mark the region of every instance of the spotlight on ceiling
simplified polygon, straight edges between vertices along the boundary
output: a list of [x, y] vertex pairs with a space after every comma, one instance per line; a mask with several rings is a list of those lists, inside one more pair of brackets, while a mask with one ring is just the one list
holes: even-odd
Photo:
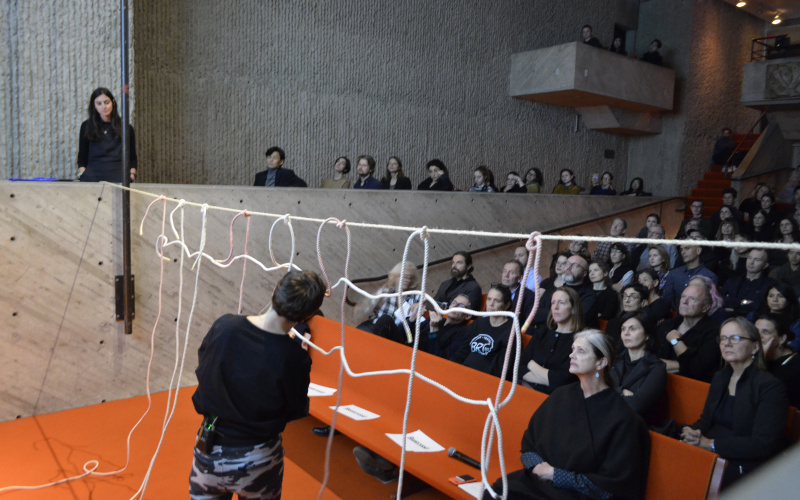
[[773, 20], [772, 19], [772, 24], [776, 25], [781, 23], [782, 21], [782, 19], [780, 17], [780, 13], [776, 13], [776, 14]]
[[735, 5], [740, 8], [746, 6], [747, 2], [745, 1], [740, 1]]

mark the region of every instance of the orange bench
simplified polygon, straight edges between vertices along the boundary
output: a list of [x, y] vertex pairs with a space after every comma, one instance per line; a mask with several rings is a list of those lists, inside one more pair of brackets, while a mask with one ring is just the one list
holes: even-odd
[[[469, 495], [449, 482], [448, 477], [468, 473], [477, 477], [476, 470], [447, 456], [446, 450], [451, 446], [476, 459], [480, 456], [481, 438], [488, 410], [485, 406], [470, 405], [456, 400], [422, 380], [415, 379], [407, 429], [409, 433], [419, 429], [444, 447], [446, 451], [429, 453], [406, 453], [405, 470], [453, 498], [470, 499]], [[337, 416], [336, 428], [353, 439], [399, 465], [401, 449], [384, 434], [401, 432], [408, 380], [408, 375], [397, 374], [374, 377], [352, 377], [344, 374], [341, 405], [353, 404], [380, 415], [378, 419], [357, 421], [342, 415]], [[646, 496], [648, 500], [675, 499], [701, 499], [717, 495], [725, 462], [713, 453], [652, 433], [652, 448]], [[355, 372], [409, 368], [412, 350], [407, 347], [350, 327], [345, 327], [346, 358], [351, 369]], [[494, 399], [499, 382], [497, 378], [419, 351], [415, 371], [435, 380], [465, 397], [477, 400]], [[519, 448], [522, 435], [533, 412], [546, 398], [545, 394], [519, 386], [511, 402], [500, 411], [506, 469], [510, 472], [519, 468]], [[339, 352], [326, 357], [311, 348], [312, 365], [311, 382], [330, 387], [338, 386]], [[316, 317], [311, 320], [312, 341], [327, 350], [340, 344], [340, 324], [329, 319]], [[311, 398], [310, 413], [321, 421], [332, 423], [335, 396]], [[495, 445], [489, 470], [490, 482], [499, 477], [500, 472]], [[504, 381], [504, 395], [512, 385]]]

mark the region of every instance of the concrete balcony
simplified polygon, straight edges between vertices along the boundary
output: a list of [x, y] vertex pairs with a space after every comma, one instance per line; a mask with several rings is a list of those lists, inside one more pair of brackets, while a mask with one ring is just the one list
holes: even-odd
[[[770, 120], [779, 124], [781, 132], [784, 138], [795, 142], [800, 141], [800, 57], [786, 58], [751, 62], [745, 65], [743, 69], [742, 100], [743, 105], [758, 109], [767, 109]], [[798, 152], [795, 159], [800, 158], [800, 152]]]
[[660, 113], [673, 109], [675, 78], [673, 70], [622, 56], [578, 42], [565, 44], [511, 55], [510, 67], [509, 92], [512, 97], [555, 105], [576, 108], [589, 128], [613, 133], [632, 134], [658, 134], [661, 129]]

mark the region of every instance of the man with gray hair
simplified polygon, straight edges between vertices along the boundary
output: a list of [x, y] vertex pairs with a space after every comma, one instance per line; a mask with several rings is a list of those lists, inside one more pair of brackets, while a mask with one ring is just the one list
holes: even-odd
[[710, 382], [720, 363], [720, 350], [716, 338], [719, 333], [719, 324], [707, 315], [713, 303], [712, 299], [704, 286], [690, 285], [682, 291], [677, 316], [662, 323], [657, 332], [658, 347], [656, 353], [667, 366], [667, 371], [705, 382]]
[[[608, 241], [598, 242], [592, 255], [592, 260], [597, 261], [601, 261], [607, 264], [610, 264], [610, 253], [612, 242]], [[612, 222], [609, 232], [609, 236], [614, 237], [624, 237], [627, 229], [627, 222], [621, 218], [615, 218]], [[628, 243], [623, 244], [628, 248], [629, 254], [633, 249], [633, 245]]]

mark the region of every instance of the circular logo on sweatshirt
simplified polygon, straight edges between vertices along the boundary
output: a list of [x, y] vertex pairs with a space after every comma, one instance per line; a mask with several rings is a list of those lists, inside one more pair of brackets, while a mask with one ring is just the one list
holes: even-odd
[[470, 344], [471, 352], [486, 356], [492, 351], [494, 341], [492, 337], [488, 335], [484, 334], [480, 334], [473, 338]]

